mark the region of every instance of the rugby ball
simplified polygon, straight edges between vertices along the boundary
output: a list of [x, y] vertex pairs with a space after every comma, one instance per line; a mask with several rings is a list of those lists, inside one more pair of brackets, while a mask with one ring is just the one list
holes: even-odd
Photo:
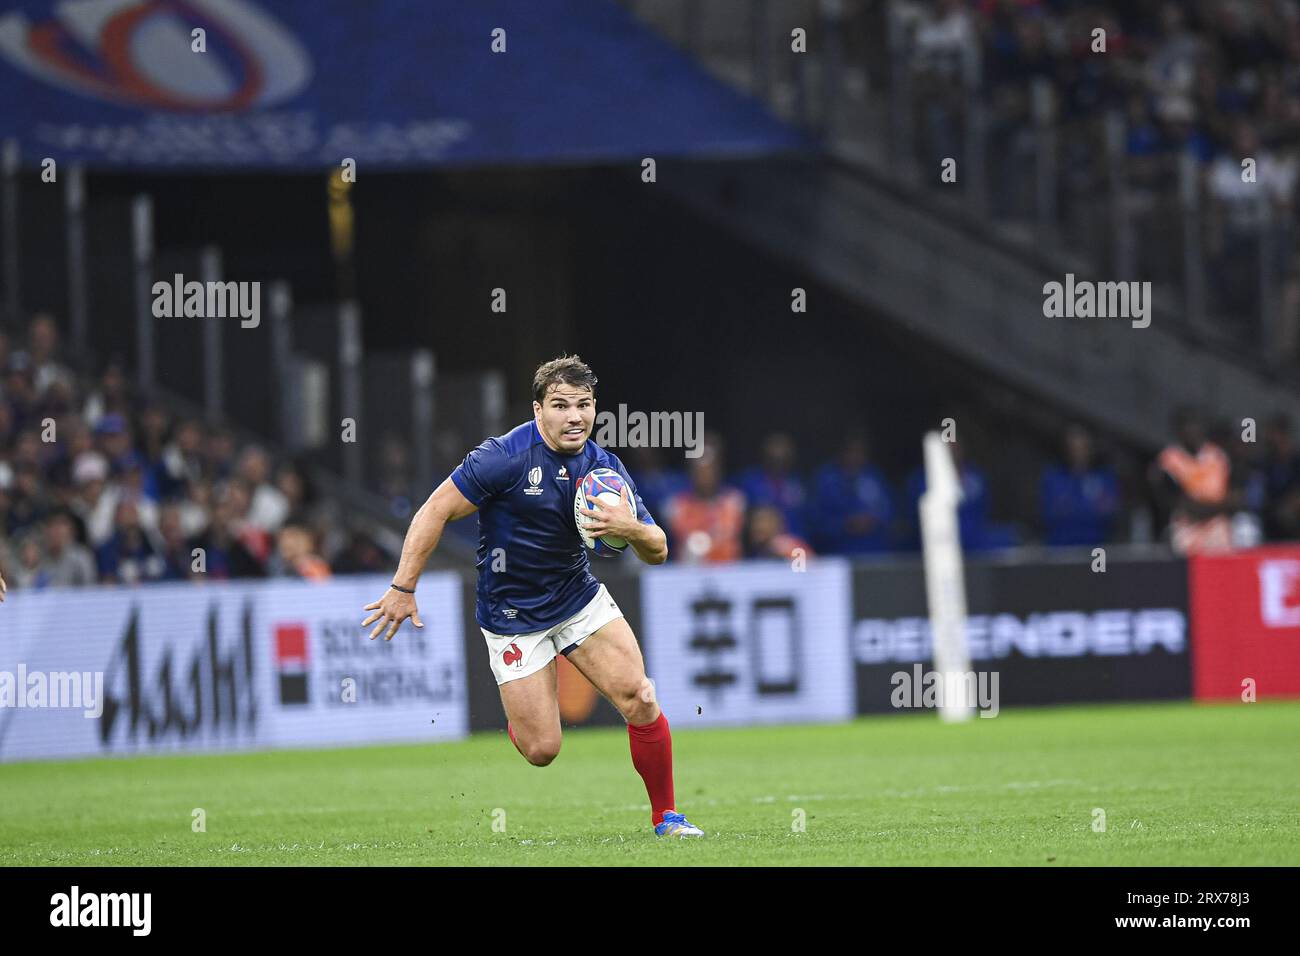
[[[596, 510], [594, 502], [598, 500], [616, 508], [622, 503], [622, 493], [627, 484], [616, 470], [598, 467], [579, 480], [575, 496], [574, 513], [576, 526], [585, 546], [599, 554], [611, 552], [620, 553], [628, 546], [624, 539], [608, 535], [596, 539], [587, 534], [586, 527], [590, 520], [580, 509]], [[636, 517], [636, 504], [629, 494], [629, 504], [632, 515]]]

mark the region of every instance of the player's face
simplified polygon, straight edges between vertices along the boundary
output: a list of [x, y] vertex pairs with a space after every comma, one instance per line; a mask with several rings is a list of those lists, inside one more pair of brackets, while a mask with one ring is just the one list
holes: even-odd
[[563, 384], [559, 384], [551, 387], [542, 403], [534, 402], [536, 420], [544, 439], [551, 448], [567, 454], [576, 454], [581, 451], [592, 430], [595, 416], [595, 401], [590, 389]]

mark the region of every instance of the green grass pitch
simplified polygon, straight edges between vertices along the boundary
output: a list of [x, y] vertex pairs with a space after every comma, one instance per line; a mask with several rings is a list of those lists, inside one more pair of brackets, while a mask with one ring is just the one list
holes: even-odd
[[[997, 717], [949, 727], [930, 712], [859, 719], [851, 724], [695, 730], [688, 714], [673, 721], [678, 806], [709, 833], [703, 841], [658, 841], [649, 829], [644, 789], [630, 762], [624, 730], [568, 731], [558, 760], [546, 769], [525, 765], [503, 734], [482, 734], [457, 743], [176, 757], [153, 757], [0, 765], [0, 865], [267, 865], [832, 864], [1175, 865], [1300, 865], [1300, 701], [1213, 705], [1182, 703], [1006, 710]], [[193, 809], [206, 813], [206, 832], [192, 832]], [[1095, 808], [1105, 811], [1105, 832], [1094, 830]], [[493, 829], [494, 811], [504, 811], [504, 833]]]

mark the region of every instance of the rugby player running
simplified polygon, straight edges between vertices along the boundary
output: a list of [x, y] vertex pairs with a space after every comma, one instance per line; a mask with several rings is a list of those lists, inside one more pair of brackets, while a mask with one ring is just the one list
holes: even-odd
[[623, 507], [610, 507], [597, 499], [594, 510], [583, 508], [591, 537], [622, 537], [641, 560], [656, 565], [667, 560], [666, 536], [648, 512], [621, 460], [590, 440], [595, 417], [595, 374], [575, 355], [542, 363], [533, 378], [534, 419], [477, 446], [431, 495], [411, 520], [394, 580], [382, 598], [368, 605], [362, 628], [375, 624], [369, 638], [392, 639], [405, 619], [422, 629], [415, 596], [418, 580], [447, 523], [479, 512], [480, 541], [477, 553], [477, 622], [484, 636], [507, 719], [508, 736], [526, 761], [538, 767], [549, 765], [560, 751], [562, 731], [557, 693], [556, 654], [563, 654], [617, 709], [627, 722], [632, 762], [646, 786], [656, 835], [684, 837], [704, 836], [675, 808], [670, 724], [657, 703], [636, 638], [609, 591], [594, 576], [572, 512], [578, 482], [595, 468], [612, 468], [625, 482]]

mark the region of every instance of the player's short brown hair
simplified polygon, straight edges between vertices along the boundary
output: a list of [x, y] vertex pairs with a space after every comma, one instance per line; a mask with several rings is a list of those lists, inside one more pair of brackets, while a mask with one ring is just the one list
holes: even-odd
[[578, 355], [557, 357], [540, 365], [536, 370], [533, 381], [533, 390], [534, 398], [540, 405], [549, 390], [558, 384], [590, 389], [594, 398], [597, 379], [590, 367], [581, 360]]

